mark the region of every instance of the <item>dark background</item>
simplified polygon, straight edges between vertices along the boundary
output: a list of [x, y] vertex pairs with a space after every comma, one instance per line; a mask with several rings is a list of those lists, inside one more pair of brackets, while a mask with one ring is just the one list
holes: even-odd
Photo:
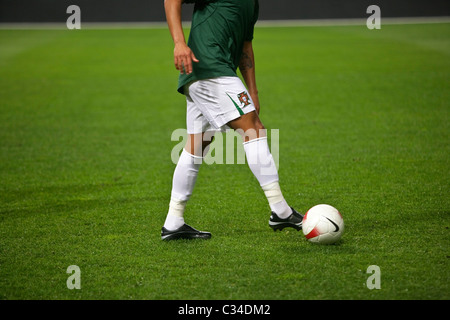
[[[0, 0], [0, 22], [65, 22], [70, 14], [65, 13], [68, 6], [74, 4], [81, 8], [81, 22], [154, 22], [165, 21], [164, 8], [164, 0]], [[372, 4], [378, 5], [381, 9], [381, 17], [413, 17], [436, 16], [449, 16], [450, 0], [320, 0], [260, 0], [260, 20], [305, 19], [361, 18], [365, 18], [369, 16], [366, 12], [367, 7]], [[183, 20], [190, 20], [193, 5], [186, 5], [183, 15]]]
[[[74, 4], [79, 6], [81, 10], [81, 22], [152, 22], [165, 21], [164, 10], [164, 0], [0, 0], [0, 22], [65, 22], [70, 14], [65, 13], [68, 6]], [[372, 4], [378, 5], [381, 9], [381, 17], [413, 17], [436, 16], [449, 16], [450, 0], [326, 0], [260, 0], [260, 20], [310, 19], [361, 18], [365, 18], [369, 16], [366, 12], [367, 7]], [[183, 15], [183, 20], [190, 20], [193, 5], [186, 5]]]

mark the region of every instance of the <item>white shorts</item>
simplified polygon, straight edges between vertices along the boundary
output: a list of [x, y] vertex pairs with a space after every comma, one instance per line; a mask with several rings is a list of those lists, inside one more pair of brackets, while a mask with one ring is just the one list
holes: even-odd
[[186, 118], [188, 134], [195, 134], [205, 132], [208, 130], [224, 130], [227, 123], [256, 109], [246, 88], [239, 77], [219, 77], [210, 79], [200, 80], [188, 84], [184, 87], [187, 103], [187, 114]]

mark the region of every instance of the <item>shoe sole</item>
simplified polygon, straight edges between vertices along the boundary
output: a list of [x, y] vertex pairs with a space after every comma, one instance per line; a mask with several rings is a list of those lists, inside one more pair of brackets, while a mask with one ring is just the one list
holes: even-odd
[[285, 228], [290, 227], [295, 229], [299, 232], [302, 228], [302, 222], [301, 222], [297, 224], [282, 222], [275, 222], [269, 221], [269, 226], [275, 231], [280, 230], [280, 231], [284, 229]]
[[176, 234], [171, 234], [163, 236], [161, 236], [161, 239], [167, 241], [171, 240], [186, 239], [204, 239], [206, 240], [211, 238], [211, 234], [194, 234], [178, 233], [174, 233]]

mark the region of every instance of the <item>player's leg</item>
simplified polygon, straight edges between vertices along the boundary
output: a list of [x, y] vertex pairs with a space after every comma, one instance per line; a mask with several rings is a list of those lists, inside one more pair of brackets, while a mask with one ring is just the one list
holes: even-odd
[[278, 173], [272, 156], [269, 149], [265, 129], [257, 114], [252, 100], [241, 80], [237, 77], [221, 77], [194, 82], [189, 89], [191, 98], [196, 101], [197, 106], [215, 129], [221, 128], [226, 125], [241, 132], [244, 143], [244, 148], [250, 168], [259, 182], [269, 202], [272, 212], [270, 225], [274, 230], [283, 228], [287, 226], [293, 227], [299, 230], [301, 226], [302, 216], [289, 207], [282, 194], [278, 181]]
[[206, 149], [211, 142], [211, 138], [205, 138], [205, 131], [208, 124], [199, 111], [188, 94], [186, 95], [187, 103], [187, 122], [188, 138], [178, 161], [173, 175], [171, 197], [169, 205], [169, 209], [161, 233], [162, 240], [169, 240], [183, 238], [191, 239], [194, 238], [200, 238], [207, 239], [211, 237], [210, 233], [196, 230], [185, 223], [184, 218], [184, 213], [186, 205], [193, 191], [195, 184], [203, 159], [203, 155]]
[[268, 145], [266, 131], [256, 112], [252, 112], [242, 115], [238, 118], [229, 122], [227, 125], [241, 133], [244, 143], [244, 147], [249, 167], [257, 179], [267, 198], [272, 214], [269, 221], [269, 225], [275, 230], [287, 227], [293, 227], [300, 231], [303, 217], [288, 205], [282, 194], [279, 182], [278, 172]]
[[191, 154], [197, 157], [203, 158], [207, 154], [209, 145], [210, 145], [214, 138], [214, 131], [209, 131], [196, 134], [188, 134], [187, 140], [184, 149]]
[[203, 153], [212, 141], [204, 141], [204, 133], [192, 134], [188, 135], [188, 139], [186, 145], [181, 154], [173, 175], [171, 196], [168, 213], [161, 234], [163, 240], [169, 240], [183, 238], [187, 239], [198, 238], [202, 238], [207, 239], [211, 237], [210, 233], [196, 230], [185, 223], [184, 218], [184, 213], [187, 202], [192, 194], [199, 171], [201, 165], [203, 160]]

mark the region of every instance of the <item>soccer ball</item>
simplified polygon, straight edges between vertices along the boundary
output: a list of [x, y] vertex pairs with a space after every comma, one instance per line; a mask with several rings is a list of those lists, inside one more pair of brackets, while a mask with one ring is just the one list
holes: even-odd
[[336, 208], [326, 204], [319, 204], [308, 210], [303, 219], [302, 226], [303, 233], [308, 241], [323, 244], [331, 244], [337, 242], [341, 237], [344, 231], [344, 222], [342, 216]]

